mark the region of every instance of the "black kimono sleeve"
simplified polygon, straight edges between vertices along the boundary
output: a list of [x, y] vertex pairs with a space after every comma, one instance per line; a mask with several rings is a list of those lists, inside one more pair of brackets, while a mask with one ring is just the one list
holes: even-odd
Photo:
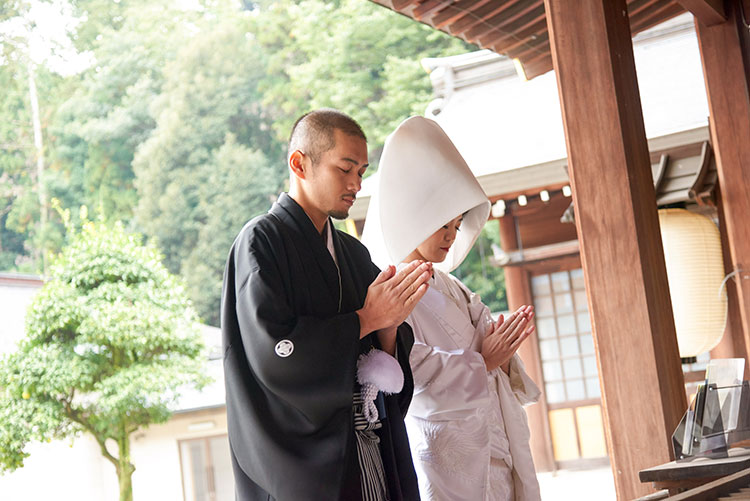
[[[243, 231], [235, 242], [227, 265], [222, 303], [222, 326], [225, 349], [225, 371], [229, 436], [235, 468], [238, 499], [255, 499], [250, 496], [242, 497], [243, 481], [248, 485], [247, 492], [257, 492], [256, 486], [280, 499], [337, 499], [348, 443], [352, 436], [352, 398], [356, 361], [359, 351], [359, 318], [355, 312], [337, 313], [335, 303], [331, 313], [315, 315], [301, 314], [293, 309], [295, 289], [313, 291], [321, 284], [306, 283], [304, 275], [298, 276], [279, 264], [286, 261], [282, 248], [276, 245], [272, 234], [252, 227]], [[291, 342], [293, 349], [286, 357], [276, 353], [276, 346], [282, 340]]]
[[[298, 316], [291, 310], [276, 271], [272, 269], [269, 262], [261, 266], [253, 266], [246, 274], [247, 280], [237, 293], [236, 308], [244, 353], [257, 379], [267, 390], [299, 411], [313, 427], [324, 424], [330, 417], [332, 409], [342, 407], [351, 408], [355, 365], [358, 350], [360, 323], [356, 312], [331, 314], [323, 317], [309, 316]], [[294, 350], [284, 358], [276, 353], [276, 346], [282, 340], [291, 341]], [[263, 256], [252, 256], [257, 260]]]

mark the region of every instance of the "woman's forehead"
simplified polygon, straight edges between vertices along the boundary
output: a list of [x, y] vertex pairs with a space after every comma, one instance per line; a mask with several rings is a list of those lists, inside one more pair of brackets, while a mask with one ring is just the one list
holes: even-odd
[[461, 223], [463, 221], [465, 213], [463, 214], [461, 214], [445, 222], [444, 224], [447, 224], [453, 222], [457, 222]]

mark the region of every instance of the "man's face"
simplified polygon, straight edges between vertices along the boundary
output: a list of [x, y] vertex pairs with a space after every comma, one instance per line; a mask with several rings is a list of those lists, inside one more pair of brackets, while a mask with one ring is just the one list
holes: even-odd
[[361, 187], [362, 178], [368, 166], [366, 141], [359, 137], [346, 134], [335, 128], [334, 133], [335, 147], [321, 154], [318, 163], [312, 166], [311, 175], [307, 179], [308, 192], [317, 209], [325, 214], [337, 219], [345, 219], [348, 214]]

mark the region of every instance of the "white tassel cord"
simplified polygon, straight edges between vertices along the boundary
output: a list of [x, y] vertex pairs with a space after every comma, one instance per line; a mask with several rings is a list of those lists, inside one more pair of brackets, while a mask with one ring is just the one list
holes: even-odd
[[368, 422], [375, 422], [378, 418], [378, 413], [374, 401], [379, 391], [388, 394], [398, 393], [403, 389], [404, 377], [401, 367], [396, 359], [382, 350], [372, 349], [371, 351], [360, 356], [357, 363], [357, 379], [361, 387], [363, 402], [363, 412]]

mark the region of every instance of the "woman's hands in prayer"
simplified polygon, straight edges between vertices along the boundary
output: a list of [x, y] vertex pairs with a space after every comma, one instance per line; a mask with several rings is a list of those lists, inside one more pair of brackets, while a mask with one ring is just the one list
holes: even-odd
[[428, 288], [427, 282], [432, 275], [432, 263], [421, 261], [412, 261], [397, 272], [395, 266], [390, 266], [381, 272], [368, 288], [364, 306], [356, 312], [360, 318], [360, 339], [374, 331], [386, 330], [386, 337], [392, 337], [395, 343], [395, 329], [403, 322], [426, 292]]
[[510, 360], [521, 344], [535, 329], [531, 321], [534, 315], [533, 306], [529, 305], [524, 305], [506, 318], [502, 316], [495, 322], [490, 323], [481, 348], [482, 353], [488, 372], [500, 366], [507, 374], [509, 372]]

